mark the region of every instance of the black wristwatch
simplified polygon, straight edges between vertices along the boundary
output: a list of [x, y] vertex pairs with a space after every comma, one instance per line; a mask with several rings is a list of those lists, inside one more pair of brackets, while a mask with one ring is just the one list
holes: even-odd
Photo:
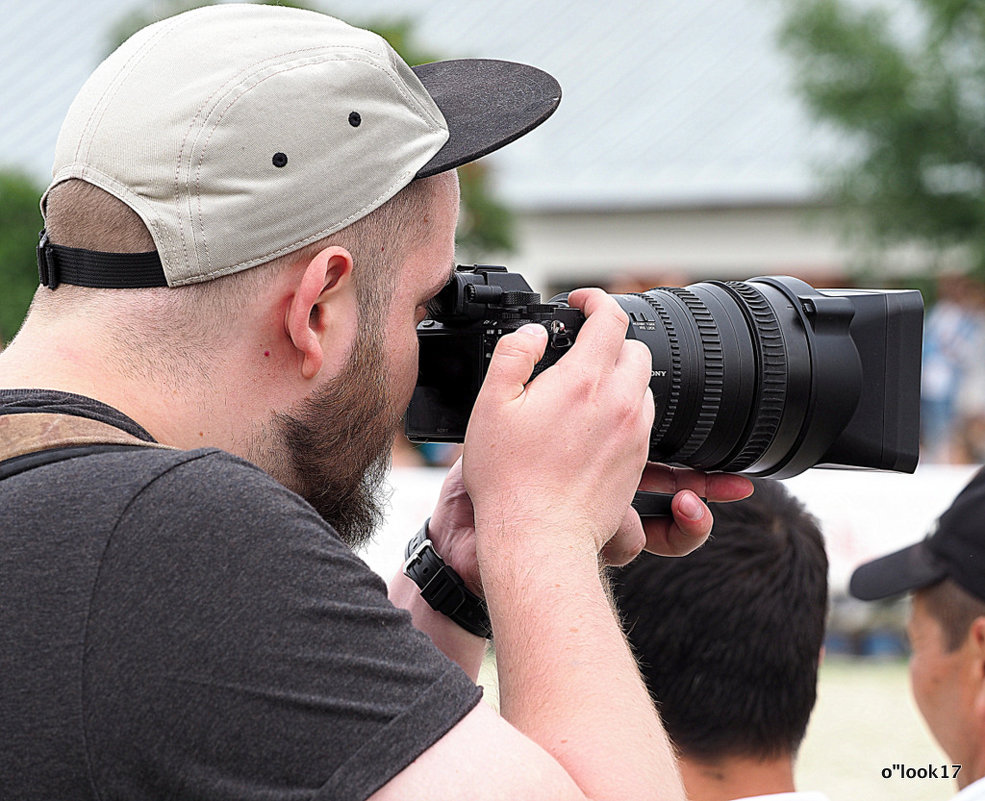
[[464, 581], [436, 552], [428, 536], [428, 519], [406, 547], [403, 571], [421, 589], [421, 595], [433, 609], [442, 613], [472, 634], [488, 639], [492, 636], [492, 629], [484, 601], [467, 588]]

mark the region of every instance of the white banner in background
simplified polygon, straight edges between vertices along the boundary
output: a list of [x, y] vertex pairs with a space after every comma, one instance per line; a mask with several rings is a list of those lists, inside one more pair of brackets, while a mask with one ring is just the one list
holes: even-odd
[[[914, 475], [861, 471], [813, 469], [784, 482], [787, 487], [820, 522], [828, 551], [832, 592], [843, 592], [853, 569], [860, 563], [922, 539], [978, 468], [974, 465], [962, 466], [929, 465], [920, 467]], [[374, 540], [360, 553], [370, 566], [388, 580], [402, 563], [405, 544], [431, 513], [445, 475], [443, 468], [394, 468], [389, 476], [393, 492], [386, 520]]]

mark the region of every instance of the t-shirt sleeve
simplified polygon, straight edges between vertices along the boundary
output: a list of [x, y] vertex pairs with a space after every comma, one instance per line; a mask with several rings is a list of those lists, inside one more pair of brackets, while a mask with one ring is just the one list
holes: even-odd
[[83, 708], [92, 781], [99, 797], [227, 799], [363, 799], [383, 785], [450, 729], [477, 703], [482, 692], [411, 623], [409, 614], [390, 605], [384, 582], [353, 553], [307, 504], [255, 468], [225, 455], [211, 454], [172, 467], [143, 489], [121, 518], [104, 553], [91, 602], [85, 642]]

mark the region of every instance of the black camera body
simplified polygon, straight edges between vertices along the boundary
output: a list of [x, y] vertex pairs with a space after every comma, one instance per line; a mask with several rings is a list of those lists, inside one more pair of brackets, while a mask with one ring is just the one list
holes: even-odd
[[[776, 276], [737, 281], [711, 281], [614, 296], [630, 319], [627, 337], [642, 340], [651, 351], [655, 416], [650, 445], [649, 460], [700, 468], [783, 478], [820, 464], [913, 472], [918, 461], [920, 369], [923, 303], [917, 290], [818, 290], [793, 277]], [[539, 323], [548, 330], [548, 346], [530, 379], [557, 361], [572, 345], [585, 317], [561, 295], [544, 304], [521, 276], [500, 266], [458, 267], [451, 281], [429, 305], [429, 317], [417, 326], [420, 356], [418, 382], [404, 422], [411, 441], [463, 442], [468, 419], [498, 339], [527, 323]]]
[[419, 379], [405, 419], [406, 432], [411, 441], [462, 442], [471, 410], [498, 340], [528, 323], [539, 323], [547, 329], [549, 337], [544, 356], [536, 366], [531, 378], [555, 363], [572, 344], [585, 318], [581, 311], [558, 302], [542, 303], [540, 295], [532, 290], [523, 277], [500, 266], [476, 265], [471, 267], [458, 267], [451, 281], [429, 305], [430, 316], [418, 325], [419, 359]]

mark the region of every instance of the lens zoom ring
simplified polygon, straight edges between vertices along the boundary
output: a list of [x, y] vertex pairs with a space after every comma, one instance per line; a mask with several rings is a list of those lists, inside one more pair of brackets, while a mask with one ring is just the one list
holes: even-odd
[[675, 417], [680, 395], [681, 383], [681, 358], [679, 341], [673, 321], [669, 314], [656, 298], [651, 297], [649, 293], [643, 294], [637, 294], [648, 303], [658, 316], [662, 324], [670, 346], [671, 354], [670, 376], [671, 380], [669, 391], [661, 420], [651, 429], [651, 450], [655, 450], [662, 441]]
[[771, 443], [779, 427], [785, 403], [787, 380], [787, 366], [786, 353], [779, 323], [770, 305], [760, 292], [746, 282], [724, 282], [744, 303], [753, 321], [753, 328], [761, 360], [760, 372], [761, 383], [757, 408], [753, 410], [754, 423], [742, 449], [734, 459], [721, 469], [731, 471], [740, 471], [755, 463], [765, 452]]
[[716, 420], [721, 405], [724, 383], [724, 367], [723, 350], [717, 325], [712, 314], [701, 300], [687, 288], [673, 287], [666, 290], [677, 296], [687, 307], [690, 312], [699, 333], [704, 359], [704, 383], [701, 404], [688, 440], [675, 456], [675, 461], [684, 462], [696, 452], [706, 440]]

